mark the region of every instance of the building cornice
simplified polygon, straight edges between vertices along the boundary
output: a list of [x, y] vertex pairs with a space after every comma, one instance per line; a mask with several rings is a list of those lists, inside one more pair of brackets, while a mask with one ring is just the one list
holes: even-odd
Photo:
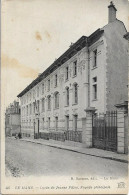
[[87, 46], [88, 47], [97, 41], [101, 36], [104, 31], [105, 30], [101, 30], [99, 29], [97, 30], [88, 37], [84, 36], [83, 36], [75, 43], [70, 46], [70, 48], [57, 59], [41, 74], [34, 80], [33, 79], [32, 83], [27, 86], [17, 97], [21, 97], [31, 89], [44, 79], [50, 74], [63, 64], [76, 54], [82, 49]]

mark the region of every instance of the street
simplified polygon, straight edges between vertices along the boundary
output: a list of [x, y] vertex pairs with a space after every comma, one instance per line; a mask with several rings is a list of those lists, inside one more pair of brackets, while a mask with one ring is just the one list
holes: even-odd
[[11, 175], [15, 177], [30, 176], [30, 175], [37, 176], [63, 175], [65, 176], [69, 175], [84, 176], [96, 176], [94, 175], [102, 176], [123, 177], [127, 177], [128, 171], [127, 163], [123, 163], [112, 160], [111, 160], [100, 158], [65, 150], [38, 144], [27, 142], [21, 140], [17, 140], [9, 138], [6, 138], [6, 156], [5, 160], [6, 166], [6, 173], [7, 177], [9, 171]]

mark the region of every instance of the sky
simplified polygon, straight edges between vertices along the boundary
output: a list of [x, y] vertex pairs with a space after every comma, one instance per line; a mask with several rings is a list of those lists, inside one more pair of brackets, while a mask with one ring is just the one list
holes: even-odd
[[[49, 66], [61, 55], [69, 48], [70, 44], [76, 42], [82, 35], [88, 36], [92, 33], [99, 28], [101, 28], [108, 23], [108, 6], [111, 2], [107, 0], [2, 0], [2, 28], [1, 53], [2, 61], [1, 66], [2, 100], [2, 105], [3, 109], [16, 99], [17, 99], [17, 95], [41, 73]], [[113, 2], [117, 9], [117, 18], [122, 21], [123, 21], [128, 31], [128, 22], [129, 18], [128, 13], [128, 0], [114, 0]]]

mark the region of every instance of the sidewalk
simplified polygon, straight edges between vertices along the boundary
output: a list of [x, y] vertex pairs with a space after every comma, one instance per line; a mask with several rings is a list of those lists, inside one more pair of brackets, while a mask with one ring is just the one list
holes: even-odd
[[65, 141], [65, 142], [53, 140], [36, 139], [30, 138], [23, 138], [19, 140], [23, 141], [30, 142], [32, 143], [44, 145], [57, 148], [60, 149], [71, 151], [83, 154], [97, 157], [102, 158], [113, 160], [125, 163], [128, 163], [128, 155], [126, 154], [120, 154], [113, 152], [100, 149], [92, 148], [84, 148], [81, 143], [74, 142], [70, 141]]

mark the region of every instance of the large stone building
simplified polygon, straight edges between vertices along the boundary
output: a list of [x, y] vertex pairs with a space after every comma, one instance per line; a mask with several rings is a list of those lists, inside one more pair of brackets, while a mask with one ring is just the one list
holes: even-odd
[[15, 101], [9, 105], [6, 109], [5, 116], [5, 132], [6, 136], [10, 136], [17, 135], [15, 134], [20, 132], [21, 119], [20, 114], [20, 109], [19, 102], [17, 101]]
[[114, 105], [128, 99], [127, 95], [128, 73], [128, 43], [123, 37], [127, 32], [123, 22], [116, 18], [116, 9], [112, 2], [108, 5], [109, 15], [108, 24], [102, 28], [98, 29], [89, 36], [82, 36], [76, 43], [72, 44], [68, 50], [64, 53], [29, 85], [18, 95], [21, 102], [21, 131], [33, 135], [35, 130], [36, 132], [55, 131], [75, 130], [82, 131], [83, 119], [86, 118], [86, 114], [85, 110], [89, 107], [94, 107], [99, 112], [104, 112], [115, 109]]

